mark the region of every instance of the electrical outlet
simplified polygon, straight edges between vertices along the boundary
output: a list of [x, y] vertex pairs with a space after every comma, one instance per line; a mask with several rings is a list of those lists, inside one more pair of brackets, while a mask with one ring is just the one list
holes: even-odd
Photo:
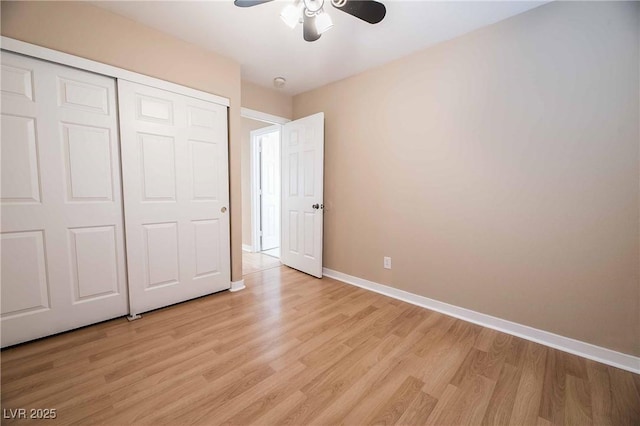
[[384, 257], [383, 265], [385, 269], [391, 269], [391, 257]]

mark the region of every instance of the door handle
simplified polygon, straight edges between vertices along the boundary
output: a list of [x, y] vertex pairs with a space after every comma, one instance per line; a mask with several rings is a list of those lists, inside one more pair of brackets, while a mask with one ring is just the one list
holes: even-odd
[[323, 204], [317, 204], [317, 203], [312, 205], [312, 208], [318, 210], [318, 209], [322, 209], [324, 208]]

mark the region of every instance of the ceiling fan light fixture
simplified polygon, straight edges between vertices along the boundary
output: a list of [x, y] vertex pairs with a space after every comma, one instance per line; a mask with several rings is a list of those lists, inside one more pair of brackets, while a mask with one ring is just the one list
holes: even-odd
[[[376, 24], [382, 21], [386, 14], [386, 8], [383, 3], [377, 0], [291, 0], [292, 2], [283, 8], [280, 15], [283, 22], [292, 29], [296, 27], [298, 23], [302, 24], [303, 40], [310, 42], [318, 40], [322, 34], [332, 28], [333, 24], [331, 17], [327, 14], [324, 8], [325, 4], [331, 4], [335, 9], [371, 24]], [[250, 7], [274, 1], [275, 0], [234, 0], [234, 4], [238, 7]]]
[[333, 24], [332, 20], [329, 14], [323, 11], [316, 15], [315, 23], [317, 32], [320, 34], [322, 34], [331, 28], [332, 28]]
[[283, 9], [280, 15], [281, 18], [286, 25], [292, 29], [296, 27], [300, 20], [300, 8], [292, 4], [289, 4]]
[[304, 8], [310, 13], [308, 14], [317, 14], [321, 12], [323, 8], [324, 4], [324, 0], [303, 0], [302, 3], [304, 4]]

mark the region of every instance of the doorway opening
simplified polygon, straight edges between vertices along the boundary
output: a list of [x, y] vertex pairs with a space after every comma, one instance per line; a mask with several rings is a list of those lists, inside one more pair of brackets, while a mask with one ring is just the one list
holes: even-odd
[[280, 152], [281, 142], [281, 125], [290, 120], [243, 108], [241, 112], [242, 119], [242, 221], [243, 275], [280, 266], [281, 178]]
[[[319, 278], [322, 277], [323, 226], [324, 208], [323, 194], [324, 180], [324, 113], [320, 112], [292, 121], [253, 111], [249, 116], [242, 107], [243, 126], [250, 126], [252, 121], [259, 120], [258, 126], [245, 132], [243, 148], [247, 155], [243, 160], [243, 249], [247, 252], [243, 257], [243, 274], [264, 269], [260, 266], [265, 260], [274, 259], [280, 263]], [[258, 268], [253, 268], [244, 262], [250, 255], [259, 256]], [[268, 128], [270, 123], [280, 126]]]
[[280, 258], [280, 196], [281, 192], [280, 163], [280, 125], [274, 125], [265, 128], [254, 130], [250, 133], [252, 152], [252, 199], [254, 252], [259, 252], [276, 258]]

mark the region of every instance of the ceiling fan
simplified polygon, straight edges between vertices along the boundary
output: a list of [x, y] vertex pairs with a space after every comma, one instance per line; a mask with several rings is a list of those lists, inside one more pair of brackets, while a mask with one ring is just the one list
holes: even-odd
[[[289, 4], [281, 11], [281, 17], [286, 24], [293, 29], [299, 23], [303, 23], [303, 34], [304, 40], [310, 42], [318, 40], [322, 34], [333, 26], [331, 18], [324, 8], [325, 1], [337, 9], [371, 24], [379, 23], [385, 17], [386, 11], [384, 4], [374, 0], [294, 0], [293, 4]], [[234, 4], [239, 7], [251, 7], [272, 1], [274, 0], [234, 0]]]

